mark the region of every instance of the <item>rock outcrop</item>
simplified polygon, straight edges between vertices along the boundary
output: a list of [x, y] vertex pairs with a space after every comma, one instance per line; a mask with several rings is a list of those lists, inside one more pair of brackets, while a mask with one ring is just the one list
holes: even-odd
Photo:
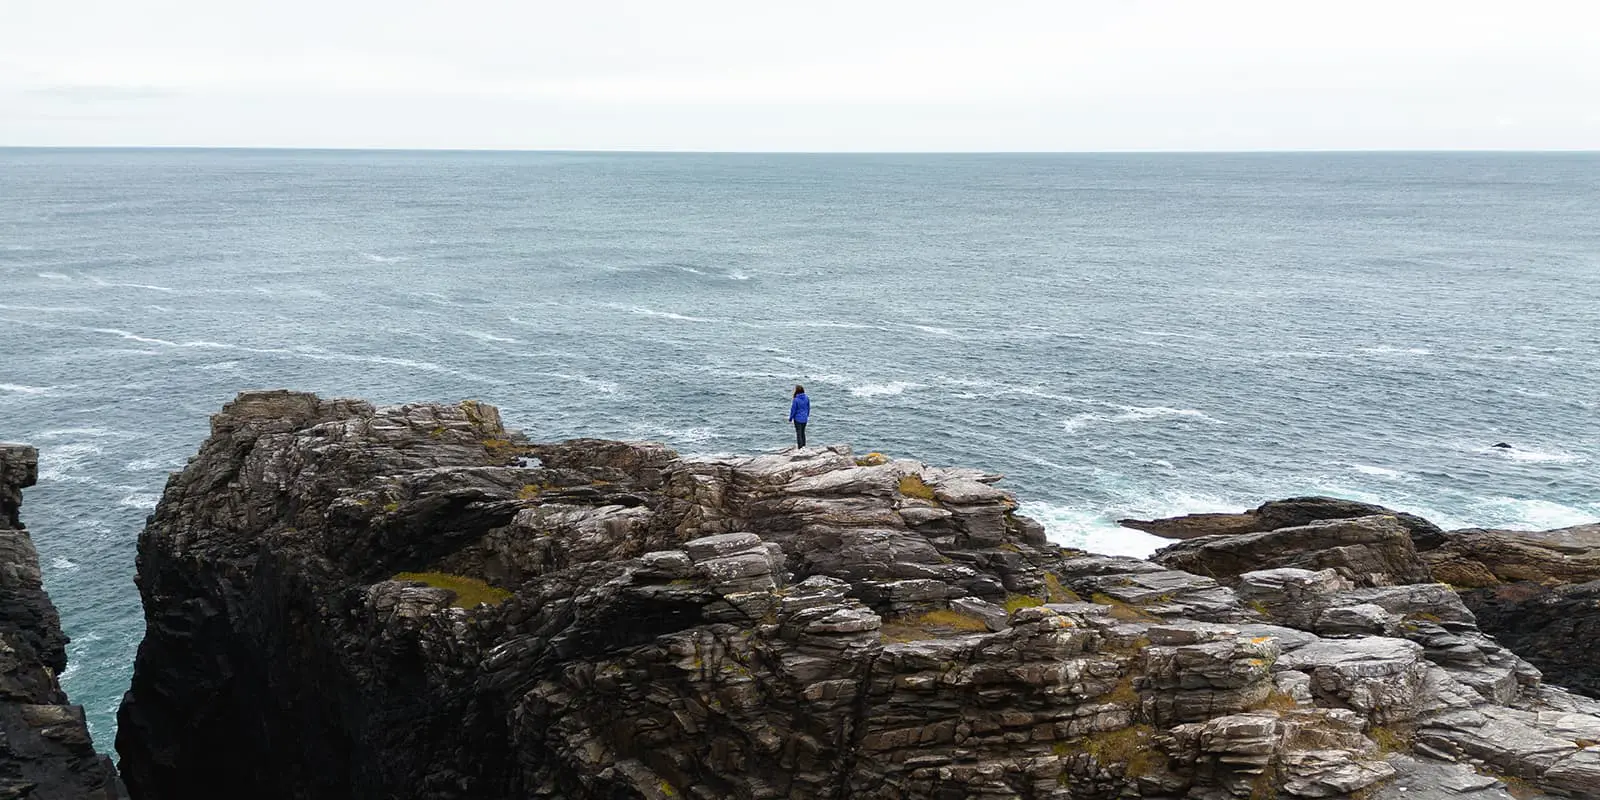
[[0, 799], [59, 800], [113, 799], [122, 795], [109, 760], [95, 752], [81, 706], [71, 705], [57, 681], [66, 666], [66, 638], [60, 629], [58, 613], [42, 586], [37, 552], [20, 519], [21, 490], [36, 483], [39, 456], [33, 447], [0, 442]]
[[1476, 615], [1481, 627], [1539, 667], [1551, 681], [1593, 697], [1600, 697], [1600, 523], [1549, 531], [1533, 532], [1471, 529], [1455, 531], [1438, 548], [1422, 553], [1435, 577], [1461, 590], [1463, 599]]
[[1445, 532], [1427, 520], [1415, 515], [1399, 512], [1378, 505], [1327, 497], [1299, 497], [1267, 502], [1257, 508], [1237, 514], [1210, 513], [1152, 520], [1123, 519], [1118, 521], [1120, 525], [1166, 538], [1189, 539], [1203, 536], [1257, 533], [1307, 525], [1315, 522], [1373, 516], [1390, 516], [1409, 532], [1418, 548], [1430, 548], [1443, 541]]
[[1409, 532], [1394, 516], [1361, 516], [1345, 519], [1331, 519], [1258, 532], [1195, 537], [1160, 550], [1151, 558], [1170, 567], [1212, 576], [1231, 584], [1242, 574], [1250, 571], [1288, 567], [1332, 570], [1361, 586], [1432, 582], [1431, 574], [1416, 550]]
[[1538, 671], [1482, 633], [1449, 587], [1378, 579], [1369, 555], [1399, 553], [1387, 528], [1339, 560], [1266, 567], [1242, 556], [1210, 577], [1148, 561], [1067, 551], [1051, 545], [991, 475], [827, 447], [751, 457], [682, 457], [658, 445], [582, 440], [537, 446], [504, 429], [494, 408], [476, 403], [388, 407], [287, 392], [244, 393], [212, 419], [212, 435], [167, 491], [139, 541], [139, 580], [148, 623], [118, 735], [123, 771], [136, 798], [1113, 798], [1507, 798], [1508, 781], [1529, 792], [1595, 798], [1600, 776], [1600, 704], [1543, 684]]
[[[1541, 670], [1548, 681], [1591, 697], [1600, 697], [1600, 523], [1540, 532], [1472, 529], [1445, 532], [1421, 518], [1367, 503], [1312, 497], [1270, 502], [1241, 514], [1202, 514], [1158, 520], [1122, 520], [1129, 527], [1187, 541], [1164, 549], [1154, 557], [1163, 563], [1232, 581], [1241, 571], [1264, 566], [1330, 566], [1357, 582], [1399, 584], [1439, 581], [1455, 588], [1481, 628]], [[1415, 548], [1407, 548], [1393, 533], [1404, 528]]]

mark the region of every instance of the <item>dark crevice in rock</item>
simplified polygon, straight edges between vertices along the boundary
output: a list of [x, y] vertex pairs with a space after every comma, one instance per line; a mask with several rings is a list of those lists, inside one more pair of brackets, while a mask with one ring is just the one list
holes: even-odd
[[22, 489], [34, 485], [38, 474], [38, 453], [33, 447], [0, 442], [0, 798], [28, 798], [32, 800], [113, 800], [126, 796], [109, 760], [95, 751], [82, 707], [70, 704], [57, 679], [67, 666], [67, 638], [61, 630], [56, 608], [43, 588], [37, 552], [21, 518]]

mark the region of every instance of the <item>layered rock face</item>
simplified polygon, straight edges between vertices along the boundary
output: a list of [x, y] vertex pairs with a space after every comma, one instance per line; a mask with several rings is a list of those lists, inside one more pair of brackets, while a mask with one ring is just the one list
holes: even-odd
[[1235, 514], [1220, 513], [1186, 515], [1182, 517], [1152, 520], [1123, 519], [1118, 521], [1123, 526], [1174, 539], [1187, 539], [1205, 536], [1268, 532], [1322, 521], [1348, 519], [1375, 515], [1391, 517], [1411, 534], [1418, 546], [1431, 547], [1443, 540], [1444, 532], [1434, 524], [1418, 516], [1394, 511], [1378, 505], [1325, 497], [1301, 497], [1269, 502], [1255, 509]]
[[1363, 540], [1338, 558], [1262, 566], [1232, 553], [1238, 572], [1207, 577], [1149, 561], [1091, 555], [1050, 546], [991, 475], [827, 447], [752, 457], [681, 457], [658, 445], [583, 440], [535, 446], [503, 428], [494, 409], [475, 403], [391, 407], [277, 391], [242, 395], [218, 414], [200, 454], [172, 482], [140, 541], [139, 581], [149, 625], [118, 732], [123, 771], [136, 798], [1025, 798], [1508, 797], [1506, 779], [1527, 792], [1593, 797], [1600, 778], [1600, 704], [1542, 684], [1538, 671], [1481, 633], [1453, 591], [1439, 584], [1394, 585], [1379, 575], [1387, 559], [1427, 573], [1382, 522], [1364, 523]]
[[1257, 567], [1317, 564], [1336, 567], [1355, 582], [1398, 584], [1438, 581], [1454, 586], [1482, 629], [1542, 670], [1547, 681], [1592, 697], [1600, 697], [1600, 524], [1539, 532], [1469, 529], [1446, 532], [1420, 518], [1370, 504], [1316, 497], [1274, 501], [1242, 514], [1203, 514], [1160, 520], [1123, 520], [1124, 525], [1176, 539], [1192, 540], [1165, 550], [1157, 557], [1165, 563], [1228, 579], [1249, 564]]
[[38, 453], [33, 447], [0, 442], [0, 799], [61, 800], [110, 799], [122, 796], [110, 761], [94, 751], [81, 706], [70, 705], [57, 680], [66, 665], [66, 638], [60, 629], [58, 613], [42, 587], [37, 551], [20, 520], [21, 490], [37, 481]]
[[1550, 680], [1593, 697], [1600, 697], [1600, 524], [1540, 532], [1524, 532], [1470, 529], [1456, 532], [1439, 548], [1423, 553], [1437, 579], [1456, 585], [1484, 628], [1538, 666]]

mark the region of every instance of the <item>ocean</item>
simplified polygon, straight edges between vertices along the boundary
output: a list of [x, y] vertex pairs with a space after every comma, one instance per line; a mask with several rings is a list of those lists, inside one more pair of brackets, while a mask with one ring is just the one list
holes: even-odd
[[1115, 518], [1243, 509], [1272, 498], [1315, 493], [1379, 502], [1452, 526], [1548, 528], [1600, 520], [1596, 386], [1600, 373], [1600, 154], [792, 155], [0, 149], [0, 438], [39, 446], [42, 476], [22, 508], [72, 644], [64, 686], [87, 709], [98, 747], [109, 749], [143, 622], [133, 578], [136, 536], [165, 484], [207, 434], [207, 417], [241, 389], [288, 387], [382, 402], [484, 400], [537, 440], [595, 436], [662, 440], [687, 453], [774, 451], [793, 443], [785, 418], [793, 383], [805, 383], [813, 402], [809, 441], [1000, 472], [1058, 543], [1144, 556], [1160, 541], [1114, 526]]

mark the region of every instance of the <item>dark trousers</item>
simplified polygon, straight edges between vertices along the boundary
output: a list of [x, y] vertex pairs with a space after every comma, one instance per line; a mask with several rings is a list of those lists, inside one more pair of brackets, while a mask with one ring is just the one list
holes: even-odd
[[806, 447], [806, 438], [805, 433], [806, 423], [802, 422], [795, 422], [794, 424], [796, 435], [797, 447], [802, 448]]

